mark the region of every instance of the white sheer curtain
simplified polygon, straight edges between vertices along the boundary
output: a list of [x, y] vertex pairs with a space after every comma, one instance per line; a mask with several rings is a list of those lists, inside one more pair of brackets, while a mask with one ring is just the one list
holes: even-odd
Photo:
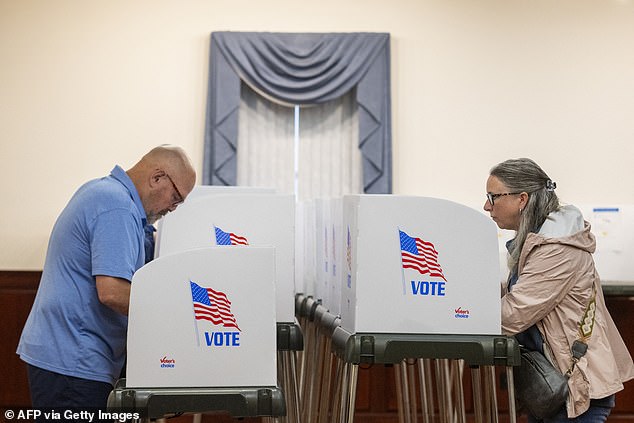
[[[301, 108], [299, 114], [299, 142], [295, 143], [295, 117], [294, 108], [277, 104], [259, 95], [242, 83], [239, 114], [237, 168], [237, 185], [273, 187], [280, 193], [296, 194], [298, 200], [337, 197], [342, 195], [362, 192], [362, 176], [361, 153], [358, 147], [358, 118], [354, 92], [349, 93], [336, 100], [320, 105]], [[297, 174], [295, 174], [295, 148], [297, 148]], [[297, 177], [297, 193], [295, 182]]]
[[358, 147], [358, 116], [354, 93], [350, 92], [340, 98], [319, 106], [300, 108], [299, 121], [299, 199], [338, 197], [345, 194], [362, 193], [362, 176], [361, 153]]
[[242, 82], [241, 87], [241, 95], [238, 119], [237, 166], [237, 185], [242, 186], [272, 187], [276, 189], [278, 193], [289, 194], [294, 193], [294, 109], [274, 103], [257, 94]]

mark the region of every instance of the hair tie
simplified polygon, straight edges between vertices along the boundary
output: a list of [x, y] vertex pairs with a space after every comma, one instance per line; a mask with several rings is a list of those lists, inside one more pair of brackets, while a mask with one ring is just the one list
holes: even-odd
[[555, 190], [557, 186], [556, 182], [555, 182], [550, 179], [549, 178], [546, 182], [546, 183], [545, 187], [547, 191], [551, 192]]

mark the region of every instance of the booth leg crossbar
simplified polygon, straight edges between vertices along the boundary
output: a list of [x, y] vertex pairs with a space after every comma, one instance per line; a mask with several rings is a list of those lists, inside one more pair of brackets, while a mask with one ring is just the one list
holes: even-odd
[[179, 388], [175, 389], [163, 388], [144, 389], [140, 388], [126, 388], [125, 379], [121, 379], [108, 398], [108, 409], [139, 414], [142, 421], [146, 421], [163, 418], [167, 416], [176, 416], [186, 413], [198, 413], [216, 411], [224, 411], [235, 417], [278, 416], [286, 415], [285, 402], [281, 390], [277, 387], [264, 387], [214, 388]]

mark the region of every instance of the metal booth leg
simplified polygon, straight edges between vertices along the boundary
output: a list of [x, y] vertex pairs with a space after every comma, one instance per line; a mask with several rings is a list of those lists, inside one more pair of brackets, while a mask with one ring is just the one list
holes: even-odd
[[307, 394], [306, 399], [303, 404], [306, 410], [305, 413], [305, 422], [310, 422], [312, 423], [316, 421], [316, 414], [318, 409], [321, 378], [321, 372], [323, 364], [323, 356], [324, 338], [319, 332], [317, 325], [313, 322], [313, 350], [309, 352], [311, 359], [310, 369], [308, 381]]
[[455, 421], [465, 423], [466, 421], [465, 405], [464, 400], [463, 378], [464, 362], [463, 360], [453, 360], [450, 362], [451, 368], [453, 384], [453, 393], [455, 401]]
[[310, 414], [311, 418], [309, 421], [313, 422], [317, 422], [319, 418], [319, 411], [322, 405], [322, 402], [327, 402], [328, 398], [323, 396], [323, 385], [326, 378], [326, 369], [325, 365], [329, 352], [329, 340], [318, 327], [317, 335], [318, 339], [317, 350], [317, 359], [315, 371], [314, 394], [313, 392], [314, 397], [311, 401], [311, 410]]
[[335, 376], [334, 380], [335, 390], [333, 395], [332, 416], [331, 422], [337, 422], [341, 421], [341, 416], [343, 412], [343, 404], [345, 400], [344, 396], [345, 396], [344, 390], [345, 380], [346, 375], [345, 364], [343, 360], [339, 358], [335, 358]]
[[408, 390], [407, 389], [405, 379], [406, 381], [406, 376], [403, 365], [403, 361], [393, 366], [395, 381], [396, 393], [397, 399], [397, 403], [398, 419], [399, 423], [412, 423], [406, 420], [406, 407], [404, 404], [406, 395], [404, 391]]
[[482, 408], [483, 401], [482, 397], [481, 376], [481, 370], [479, 366], [473, 366], [471, 369], [471, 374], [473, 395], [473, 399], [475, 419], [475, 423], [483, 423], [483, 406]]
[[288, 370], [288, 386], [290, 389], [289, 396], [292, 400], [292, 407], [289, 409], [287, 404], [287, 409], [290, 410], [288, 414], [290, 423], [300, 423], [300, 411], [299, 392], [297, 368], [297, 357], [295, 351], [287, 351], [289, 368]]
[[506, 366], [507, 386], [508, 390], [509, 412], [509, 423], [517, 423], [517, 414], [515, 398], [514, 383], [513, 366]]
[[343, 423], [353, 423], [354, 419], [358, 371], [358, 365], [350, 363], [346, 363], [344, 369], [345, 388], [342, 393], [342, 399], [345, 399], [342, 403], [342, 410], [340, 422]]
[[436, 380], [438, 389], [438, 393], [441, 422], [449, 423], [464, 422], [466, 421], [462, 380], [462, 374], [463, 364], [462, 360], [458, 361], [445, 359], [436, 360]]
[[431, 359], [418, 359], [419, 379], [422, 414], [424, 423], [429, 423], [433, 422], [434, 416], [433, 385], [432, 380]]
[[294, 351], [278, 351], [278, 379], [282, 385], [282, 389], [284, 393], [286, 402], [287, 416], [277, 418], [276, 421], [280, 423], [300, 423], [299, 410], [299, 396], [297, 382], [296, 357]]
[[440, 421], [444, 423], [453, 423], [451, 417], [451, 398], [449, 394], [449, 388], [450, 384], [448, 372], [448, 360], [444, 359], [437, 359], [435, 362], [435, 369], [437, 390], [438, 394], [439, 410]]
[[499, 419], [497, 408], [497, 399], [495, 377], [495, 370], [494, 366], [486, 366], [484, 375], [485, 389], [487, 393], [486, 401], [487, 409], [486, 413], [487, 417], [487, 421], [493, 423], [498, 423]]
[[407, 368], [408, 388], [409, 393], [410, 415], [413, 423], [417, 423], [418, 421], [417, 411], [416, 390], [416, 386], [415, 367], [416, 361], [406, 361]]
[[394, 366], [394, 368], [396, 381], [399, 422], [404, 423], [417, 423], [416, 384], [415, 371], [414, 366], [406, 360], [404, 360]]
[[311, 331], [312, 327], [310, 321], [305, 318], [301, 320], [302, 329], [304, 336], [304, 349], [300, 352], [299, 359], [299, 367], [300, 371], [299, 378], [299, 389], [300, 403], [302, 406], [302, 422], [303, 420], [303, 407], [305, 400], [308, 375], [309, 359], [310, 352], [312, 351], [312, 336]]
[[302, 395], [299, 397], [302, 405], [302, 422], [312, 422], [312, 416], [311, 416], [315, 391], [316, 374], [318, 370], [316, 367], [318, 352], [318, 332], [315, 322], [308, 322], [307, 331], [307, 340], [303, 358], [304, 362], [304, 376], [302, 390]]
[[325, 354], [322, 373], [322, 380], [320, 398], [320, 403], [318, 415], [318, 423], [329, 423], [329, 419], [333, 401], [331, 395], [333, 379], [332, 377], [333, 369], [333, 359], [334, 355], [330, 352], [332, 342], [330, 338], [326, 338], [325, 347]]

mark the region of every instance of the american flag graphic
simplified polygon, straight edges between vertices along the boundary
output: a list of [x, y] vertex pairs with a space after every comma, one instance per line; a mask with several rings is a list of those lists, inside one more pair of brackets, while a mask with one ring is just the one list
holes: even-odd
[[419, 238], [415, 238], [411, 237], [399, 229], [402, 263], [403, 269], [407, 268], [416, 270], [421, 274], [427, 274], [433, 277], [439, 277], [446, 281], [441, 267], [438, 261], [438, 253], [432, 243], [424, 241]]
[[224, 327], [230, 327], [235, 328], [241, 331], [237, 324], [235, 317], [231, 311], [231, 303], [223, 292], [217, 291], [210, 288], [204, 288], [195, 283], [190, 280], [195, 319], [198, 320], [206, 320], [211, 322], [215, 325], [221, 325]]
[[225, 232], [219, 228], [214, 226], [217, 245], [249, 245], [247, 239], [247, 238], [237, 235], [233, 233]]

